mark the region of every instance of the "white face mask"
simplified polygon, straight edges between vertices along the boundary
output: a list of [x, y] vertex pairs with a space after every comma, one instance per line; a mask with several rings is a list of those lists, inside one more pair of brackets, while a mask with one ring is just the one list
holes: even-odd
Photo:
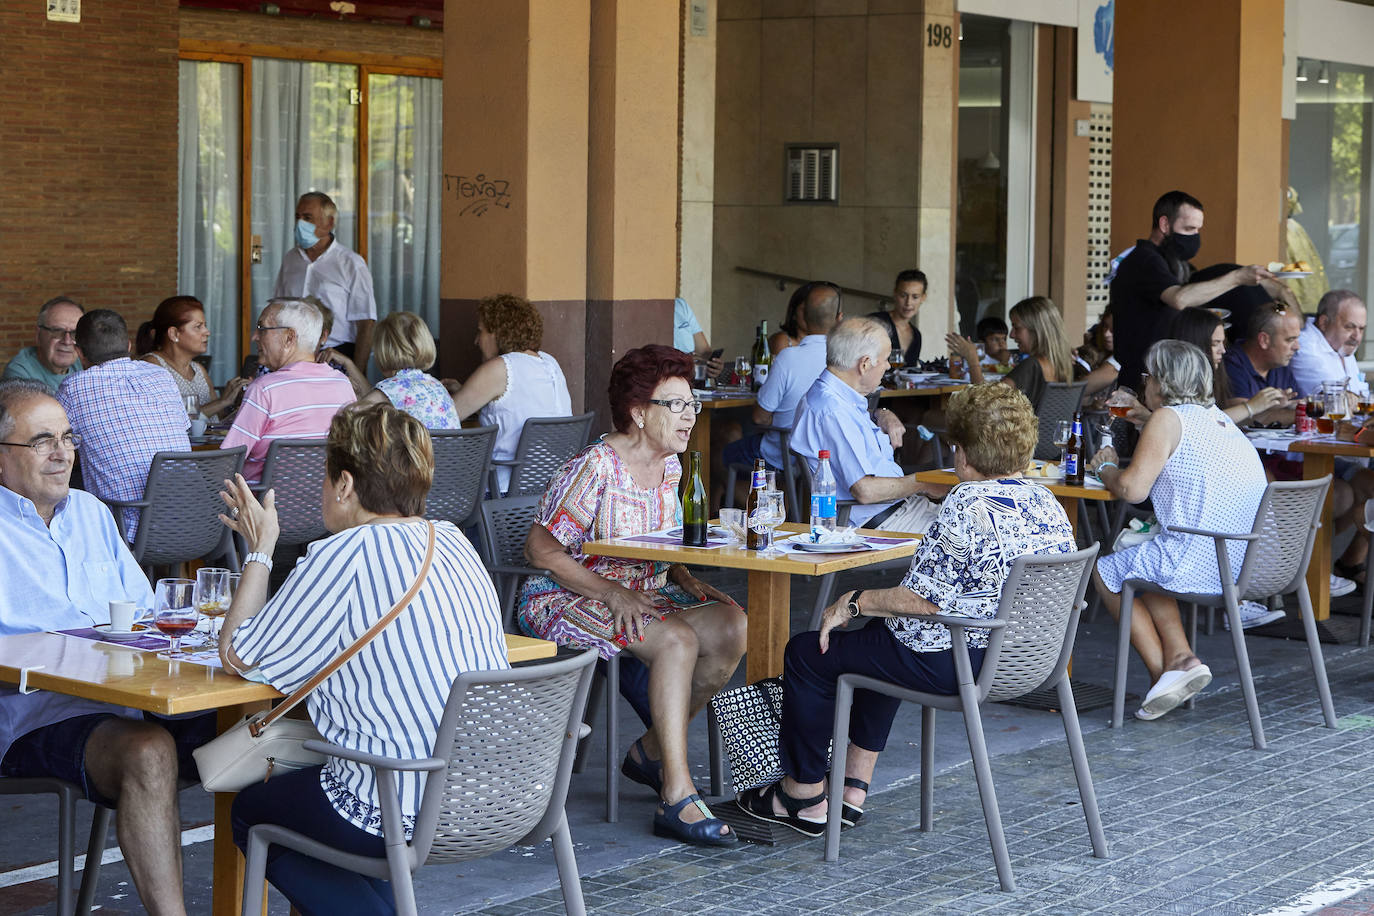
[[314, 224], [307, 221], [298, 219], [295, 227], [296, 241], [299, 246], [307, 249], [315, 246], [320, 240], [316, 235], [316, 228]]

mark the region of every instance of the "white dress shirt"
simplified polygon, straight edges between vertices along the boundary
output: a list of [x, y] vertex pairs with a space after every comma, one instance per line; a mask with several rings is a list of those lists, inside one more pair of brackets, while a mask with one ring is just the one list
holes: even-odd
[[325, 346], [356, 342], [356, 321], [377, 319], [377, 313], [372, 276], [364, 259], [335, 238], [320, 256], [312, 262], [304, 250], [295, 246], [285, 255], [276, 280], [273, 297], [299, 297], [309, 295], [317, 296], [334, 313], [334, 324]]
[[1364, 375], [1360, 370], [1354, 356], [1342, 356], [1330, 343], [1316, 326], [1315, 318], [1309, 318], [1299, 337], [1299, 350], [1290, 363], [1290, 367], [1299, 387], [1299, 393], [1303, 395], [1319, 390], [1322, 382], [1344, 379], [1349, 379], [1348, 389], [1353, 393], [1368, 396], [1369, 388]]

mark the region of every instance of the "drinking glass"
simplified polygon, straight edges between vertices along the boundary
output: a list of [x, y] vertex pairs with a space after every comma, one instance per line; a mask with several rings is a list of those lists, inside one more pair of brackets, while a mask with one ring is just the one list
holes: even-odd
[[1071, 433], [1071, 421], [1063, 420], [1056, 422], [1056, 427], [1054, 443], [1060, 452], [1060, 463], [1061, 469], [1064, 465], [1065, 452]]
[[163, 658], [174, 658], [181, 653], [181, 639], [195, 628], [198, 618], [195, 600], [195, 581], [190, 579], [170, 578], [158, 580], [155, 590], [155, 609], [154, 626], [172, 640], [169, 650], [157, 654]]
[[744, 510], [736, 508], [721, 508], [720, 513], [721, 525], [728, 533], [734, 542], [742, 544], [746, 538], [744, 518]]
[[752, 529], [766, 535], [766, 547], [758, 553], [762, 556], [776, 556], [783, 552], [775, 546], [774, 531], [785, 519], [785, 512], [783, 494], [776, 490], [765, 490], [762, 494], [755, 512], [750, 516], [749, 524]]
[[750, 356], [737, 356], [734, 360], [734, 381], [737, 386], [748, 385], [751, 377], [752, 367]]
[[1113, 418], [1126, 418], [1131, 408], [1131, 402], [1138, 399], [1135, 392], [1130, 388], [1122, 386], [1115, 389], [1107, 401], [1107, 408]]
[[212, 645], [217, 645], [217, 622], [228, 610], [232, 596], [229, 579], [232, 574], [228, 568], [205, 567], [198, 570], [195, 589], [195, 605], [199, 613], [209, 619], [209, 638]]
[[193, 419], [197, 418], [200, 413], [198, 398], [194, 395], [186, 395], [184, 398], [184, 403], [188, 418]]
[[903, 368], [905, 364], [905, 356], [904, 351], [900, 348], [893, 348], [890, 353], [889, 358], [889, 365], [892, 370], [898, 370]]

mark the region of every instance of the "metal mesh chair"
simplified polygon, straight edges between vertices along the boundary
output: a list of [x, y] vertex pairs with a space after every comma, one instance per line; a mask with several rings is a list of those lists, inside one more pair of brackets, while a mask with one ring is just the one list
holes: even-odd
[[32, 778], [0, 778], [0, 795], [56, 794], [59, 802], [58, 841], [58, 915], [91, 913], [112, 810], [95, 804], [79, 895], [73, 898], [73, 882], [75, 871], [76, 807], [82, 796], [82, 789], [73, 783], [55, 778], [36, 777]]
[[498, 429], [493, 425], [466, 429], [431, 431], [435, 462], [433, 482], [426, 500], [426, 518], [437, 521], [446, 520], [461, 528], [473, 524], [481, 501]]
[[[479, 858], [517, 844], [531, 845], [551, 836], [567, 913], [586, 913], [564, 805], [596, 653], [590, 649], [573, 657], [512, 669], [462, 673], [452, 687], [439, 728], [433, 757], [413, 761], [376, 757], [318, 741], [306, 742], [307, 749], [374, 767], [377, 776], [387, 857], [376, 858], [345, 853], [277, 825], [259, 824], [249, 830], [242, 913], [255, 915], [263, 912], [263, 886], [268, 848], [275, 844], [358, 873], [391, 881], [399, 914], [417, 913], [411, 873], [427, 863], [454, 863]], [[432, 772], [426, 781], [411, 840], [407, 843], [392, 773], [405, 769]]]
[[274, 488], [280, 528], [278, 548], [304, 545], [329, 535], [322, 517], [321, 496], [325, 475], [326, 439], [279, 439], [272, 442], [263, 466], [260, 482], [253, 490], [260, 494]]
[[[596, 412], [589, 412], [580, 415], [565, 417], [530, 418], [525, 421], [513, 459], [493, 459], [490, 484], [491, 495], [521, 496], [535, 494], [542, 495], [549, 481], [565, 462], [586, 445]], [[503, 492], [499, 485], [498, 467], [511, 469], [509, 484]]]
[[[1077, 625], [1098, 545], [1074, 553], [1017, 557], [1002, 589], [997, 615], [991, 620], [942, 615], [925, 618], [950, 627], [960, 693], [950, 696], [914, 691], [869, 677], [846, 674], [838, 678], [832, 746], [838, 756], [848, 744], [850, 708], [855, 690], [869, 690], [922, 705], [920, 830], [932, 830], [935, 709], [962, 712], [983, 810], [1001, 888], [1007, 892], [1016, 889], [1000, 817], [980, 712], [982, 703], [1013, 699], [1043, 686], [1055, 688], [1094, 856], [1106, 859], [1108, 853], [1067, 670], [1072, 655]], [[831, 765], [825, 859], [837, 860], [841, 824], [844, 766]], [[975, 680], [964, 634], [970, 628], [989, 630], [989, 643], [979, 675]]]
[[[1264, 749], [1266, 744], [1239, 612], [1240, 600], [1264, 601], [1272, 596], [1296, 592], [1313, 671], [1326, 726], [1335, 729], [1337, 724], [1306, 579], [1321, 512], [1332, 477], [1328, 475], [1318, 480], [1270, 483], [1265, 489], [1250, 533], [1226, 533], [1170, 525], [1170, 532], [1213, 538], [1217, 555], [1223, 594], [1173, 593], [1145, 580], [1127, 579], [1122, 588], [1111, 725], [1115, 728], [1122, 725], [1133, 599], [1137, 592], [1164, 594], [1189, 607], [1191, 642], [1196, 640], [1197, 607], [1224, 608], [1230, 621], [1231, 635], [1255, 749]], [[1244, 562], [1234, 584], [1226, 541], [1241, 540], [1249, 542]]]
[[1038, 423], [1038, 439], [1033, 458], [1046, 461], [1059, 461], [1061, 448], [1055, 444], [1056, 425], [1061, 421], [1072, 421], [1074, 414], [1080, 410], [1086, 387], [1086, 382], [1069, 383], [1047, 383], [1036, 408]]
[[538, 505], [543, 496], [531, 495], [485, 500], [480, 503], [480, 545], [485, 565], [497, 586], [506, 632], [512, 632], [512, 620], [516, 593], [523, 579], [529, 576], [550, 575], [549, 570], [533, 568], [525, 564], [524, 550], [529, 530], [536, 518]]
[[[1358, 643], [1360, 647], [1367, 647], [1370, 641], [1371, 619], [1374, 614], [1374, 586], [1366, 573], [1366, 582], [1363, 587], [1363, 596], [1361, 620]], [[1363, 528], [1369, 535], [1365, 564], [1366, 571], [1370, 568], [1370, 561], [1374, 559], [1374, 498], [1365, 502]]]
[[192, 452], [159, 452], [154, 455], [149, 469], [142, 500], [107, 500], [123, 535], [123, 508], [139, 509], [139, 522], [132, 549], [135, 560], [147, 572], [156, 566], [169, 566], [204, 558], [225, 557], [229, 568], [238, 569], [238, 557], [231, 531], [217, 518], [225, 507], [219, 495], [226, 481], [242, 470], [246, 447]]

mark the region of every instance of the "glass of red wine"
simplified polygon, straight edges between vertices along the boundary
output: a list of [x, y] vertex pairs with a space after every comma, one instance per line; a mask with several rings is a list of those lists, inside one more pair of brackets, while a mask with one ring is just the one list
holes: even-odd
[[178, 578], [158, 579], [155, 590], [155, 607], [154, 626], [171, 640], [170, 650], [158, 654], [163, 658], [176, 658], [181, 652], [181, 639], [195, 629], [199, 616], [195, 601], [195, 580]]

